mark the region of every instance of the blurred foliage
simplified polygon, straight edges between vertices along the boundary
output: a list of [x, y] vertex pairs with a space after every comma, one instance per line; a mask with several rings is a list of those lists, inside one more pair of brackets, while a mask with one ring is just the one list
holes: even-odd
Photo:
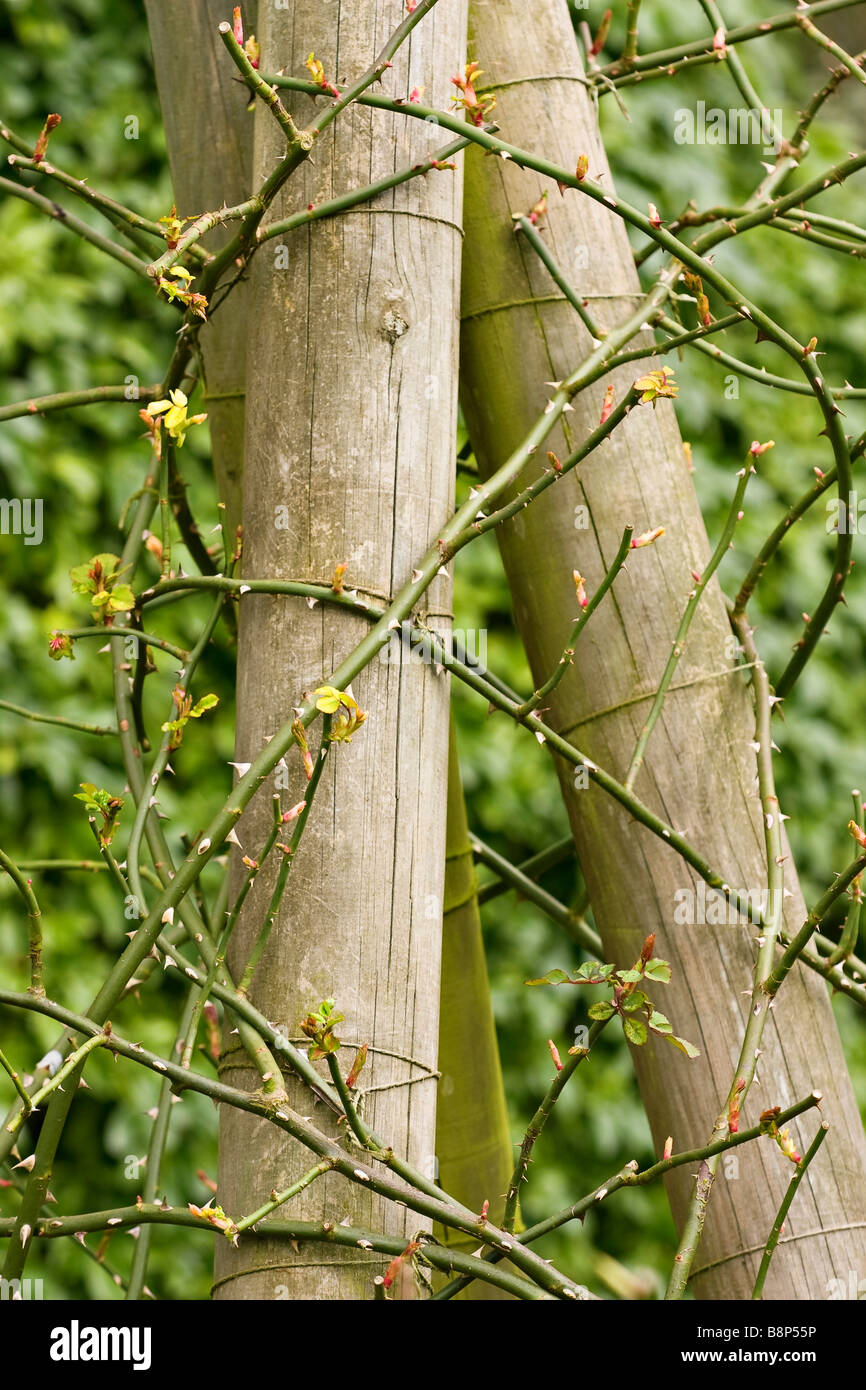
[[[109, 725], [114, 720], [109, 665], [95, 642], [79, 644], [75, 662], [48, 660], [49, 630], [89, 622], [87, 599], [72, 594], [68, 570], [101, 550], [119, 552], [121, 508], [140, 485], [148, 454], [134, 404], [109, 404], [7, 423], [0, 429], [0, 495], [44, 498], [45, 543], [27, 547], [15, 536], [0, 536], [6, 584], [0, 615], [2, 696], [30, 708]], [[59, 164], [154, 219], [168, 212], [172, 199], [142, 5], [125, 0], [5, 0], [0, 16], [5, 122], [32, 142], [49, 110], [63, 114], [50, 149]], [[160, 379], [178, 318], [145, 284], [17, 199], [0, 201], [0, 359], [6, 400], [100, 383]], [[777, 729], [779, 788], [806, 897], [813, 900], [849, 856], [846, 832], [851, 786], [866, 786], [866, 756], [858, 730], [866, 689], [862, 636], [866, 606], [863, 574], [856, 568], [847, 596]], [[813, 403], [738, 378], [735, 398], [723, 370], [693, 353], [678, 364], [679, 411], [711, 537], [720, 530], [737, 470], [752, 439], [776, 439], [776, 449], [764, 457], [722, 584], [732, 592], [757, 544], [830, 456]], [[609, 94], [602, 99], [603, 128], [620, 192], [639, 206], [652, 200], [669, 220], [692, 198], [700, 207], [745, 198], [764, 173], [756, 146], [679, 146], [673, 139], [675, 112], [702, 99], [726, 108], [742, 101], [721, 65], [627, 89], [628, 121]], [[0, 709], [0, 844], [18, 860], [96, 856], [84, 809], [73, 797], [83, 780], [122, 794], [125, 777], [114, 742], [26, 721]], [[551, 1076], [547, 1037], [567, 1047], [580, 1016], [573, 992], [523, 988], [525, 978], [576, 960], [561, 932], [531, 905], [506, 894], [483, 911], [513, 1133], [517, 1139]], [[528, 1223], [583, 1194], [630, 1158], [651, 1159], [649, 1133], [619, 1030], [607, 1030], [589, 1066], [565, 1092], [540, 1146], [522, 1205]], [[720, 247], [717, 263], [803, 340], [817, 334], [828, 379], [858, 381], [866, 316], [859, 264], [768, 229]], [[517, 863], [567, 832], [556, 777], [534, 743], [461, 689], [455, 695], [470, 823], [509, 860]], [[88, 1088], [74, 1105], [52, 1184], [64, 1212], [127, 1203], [135, 1198], [159, 1085], [154, 1075], [96, 1053], [87, 1067]], [[83, 1011], [130, 928], [113, 888], [102, 874], [38, 872], [33, 877], [46, 919], [46, 982], [49, 995]], [[601, 1251], [640, 1275], [653, 1296], [664, 1280], [673, 1234], [663, 1191], [624, 1192], [579, 1226], [548, 1238], [544, 1253], [606, 1293]], [[168, 780], [161, 793], [169, 839], [196, 833], [230, 786], [233, 647], [220, 627], [199, 670], [195, 694], [218, 693], [220, 709], [190, 732], [174, 760], [182, 773], [183, 803]], [[793, 534], [765, 578], [754, 610], [772, 673], [780, 672], [806, 611], [823, 591], [833, 552], [821, 506]], [[488, 664], [516, 687], [530, 688], [495, 543], [489, 537], [462, 553], [457, 569], [456, 626], [488, 633]], [[791, 32], [740, 51], [768, 106], [784, 109], [786, 130], [826, 73], [824, 55]], [[216, 1174], [215, 1113], [201, 1097], [175, 1105], [160, 1190], [175, 1206], [207, 1199], [196, 1170]], [[153, 1238], [148, 1284], [161, 1299], [205, 1298], [211, 1281], [209, 1238], [163, 1229]], [[36, 1249], [29, 1272], [44, 1279], [48, 1298], [118, 1296], [108, 1275], [71, 1240]], [[113, 1021], [124, 1034], [169, 1053], [184, 988], [171, 970], [125, 1004]], [[642, 51], [708, 33], [700, 7], [663, 0], [641, 11]], [[854, 93], [843, 89], [814, 129], [806, 174], [843, 155], [855, 140]], [[54, 1043], [58, 1030], [49, 1020], [0, 1010], [0, 1045], [24, 1070]], [[26, 984], [26, 929], [9, 882], [0, 891], [0, 954], [17, 986]], [[181, 460], [204, 536], [217, 520], [202, 431], [193, 432]], [[145, 702], [151, 728], [169, 717], [175, 663], [158, 651]], [[838, 1012], [859, 1095], [866, 1099], [866, 1026], [842, 1000]], [[784, 373], [789, 364], [738, 328], [723, 345], [735, 355]], [[573, 862], [548, 873], [544, 884], [565, 901], [574, 902], [580, 879]], [[193, 624], [172, 604], [159, 612], [159, 632], [184, 646]], [[821, 210], [856, 220], [856, 191], [850, 184], [827, 195]], [[109, 1240], [106, 1260], [124, 1275], [133, 1244], [125, 1233]], [[729, 25], [755, 18], [755, 3], [728, 0], [723, 9]], [[614, 56], [623, 44], [625, 6], [620, 5], [605, 52]], [[854, 44], [851, 13], [825, 28]], [[859, 434], [866, 411], [846, 406], [846, 429]], [[574, 11], [596, 28], [604, 5]], [[15, 1211], [14, 1193], [2, 1187], [0, 1214]], [[219, 865], [209, 867], [205, 887], [214, 894]], [[75, 214], [99, 226], [97, 215], [75, 203]], [[38, 177], [29, 181], [53, 198], [58, 190]], [[776, 13], [777, 3], [761, 0], [760, 15]]]

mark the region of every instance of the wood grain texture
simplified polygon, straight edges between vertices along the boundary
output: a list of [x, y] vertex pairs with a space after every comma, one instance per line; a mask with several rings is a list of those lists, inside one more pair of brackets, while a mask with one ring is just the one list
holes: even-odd
[[[692, 583], [708, 558], [708, 542], [671, 407], [636, 409], [602, 449], [499, 532], [517, 618], [537, 683], [548, 675], [561, 653], [576, 611], [571, 569], [579, 568], [591, 593], [614, 554], [624, 523], [667, 528], [662, 542], [635, 555], [581, 638], [575, 666], [556, 691], [548, 718], [595, 762], [623, 777]], [[705, 1143], [730, 1083], [746, 1014], [754, 950], [747, 927], [675, 926], [675, 892], [695, 887], [695, 877], [669, 849], [598, 789], [576, 791], [568, 768], [559, 767], [561, 783], [607, 958], [630, 965], [648, 931], [657, 932], [656, 952], [673, 963], [673, 981], [657, 1002], [702, 1055], [691, 1062], [661, 1043], [634, 1050], [635, 1066], [659, 1153], [668, 1133], [679, 1150]], [[475, 151], [467, 155], [461, 389], [470, 432], [483, 475], [501, 464], [546, 403], [545, 381], [562, 379], [589, 351], [589, 336], [529, 249], [511, 232], [510, 213], [529, 210], [549, 180]], [[823, 1090], [830, 1136], [799, 1190], [767, 1280], [765, 1298], [826, 1299], [830, 1279], [866, 1275], [866, 1145], [826, 988], [817, 977], [799, 969], [787, 980], [770, 1021], [744, 1123], [754, 1123], [765, 1106], [789, 1104], [814, 1088]], [[715, 583], [701, 605], [636, 787], [637, 794], [691, 840], [736, 888], [759, 891], [765, 883], [763, 840], [752, 750], [754, 716], [745, 679], [732, 673], [727, 620]], [[581, 152], [589, 155], [589, 173], [613, 188], [592, 106], [578, 80], [581, 64], [565, 0], [537, 0], [529, 23], [520, 0], [470, 0], [470, 49], [500, 97], [495, 114], [504, 137], [573, 169]], [[747, 1298], [791, 1168], [769, 1140], [738, 1151], [737, 1169], [720, 1167], [692, 1285], [697, 1298]], [[612, 326], [633, 304], [638, 285], [624, 227], [608, 210], [573, 191], [562, 198], [554, 186], [545, 238], [567, 275], [589, 296], [601, 325]], [[599, 422], [605, 379], [580, 395], [548, 446], [563, 456]], [[806, 911], [789, 856], [785, 922], [798, 928]], [[694, 1179], [684, 1167], [669, 1184], [673, 1212], [681, 1223]], [[618, 397], [639, 372], [625, 367], [616, 379]], [[588, 507], [589, 529], [574, 526], [577, 506]], [[811, 1136], [813, 1120], [797, 1130], [802, 1152]], [[742, 462], [731, 458], [731, 490]]]
[[[329, 581], [338, 562], [347, 563], [346, 586], [381, 597], [402, 585], [453, 506], [461, 175], [458, 170], [416, 180], [373, 204], [268, 243], [254, 261], [250, 289], [244, 514], [245, 576]], [[343, 1065], [362, 1041], [372, 1046], [361, 1084], [368, 1089], [364, 1117], [399, 1151], [432, 1175], [448, 744], [448, 679], [428, 665], [376, 660], [356, 682], [354, 692], [369, 719], [350, 745], [333, 751], [252, 996], [259, 1007], [297, 1039], [299, 1018], [324, 998], [335, 997], [345, 1019]], [[241, 602], [237, 758], [246, 761], [361, 638], [366, 626], [352, 615], [296, 600], [248, 596]], [[352, 80], [363, 72], [405, 12], [402, 0], [369, 0], [362, 5], [305, 1], [287, 11], [263, 6], [259, 28], [264, 66], [304, 75], [304, 59], [314, 50], [331, 79]], [[341, 115], [272, 210], [269, 220], [371, 181], [443, 143], [441, 133], [415, 122], [358, 108]], [[218, 1250], [216, 1298], [368, 1298], [383, 1258], [326, 1247], [294, 1249], [286, 1242], [262, 1241]], [[233, 1211], [287, 1184], [310, 1165], [310, 1156], [268, 1127], [229, 1111], [221, 1115], [220, 1199]], [[462, 63], [466, 15], [463, 0], [442, 0], [396, 57], [383, 89], [406, 97], [416, 84], [441, 104], [448, 100], [448, 78]], [[293, 1203], [293, 1215], [413, 1234], [421, 1220], [330, 1174]], [[229, 962], [237, 972], [253, 940], [275, 878], [272, 864], [242, 913]], [[254, 177], [263, 178], [280, 155], [281, 135], [268, 111], [256, 114]], [[253, 856], [264, 839], [271, 812], [267, 784], [238, 827], [245, 850]], [[430, 624], [448, 628], [451, 580], [442, 575], [429, 595]], [[305, 794], [299, 759], [290, 759], [286, 808]], [[233, 1054], [224, 1073], [234, 1084], [255, 1085], [243, 1056]], [[288, 102], [302, 127], [322, 108], [304, 96]], [[308, 1114], [309, 1094], [289, 1083], [291, 1100]], [[313, 1119], [325, 1129], [332, 1118], [317, 1104]]]

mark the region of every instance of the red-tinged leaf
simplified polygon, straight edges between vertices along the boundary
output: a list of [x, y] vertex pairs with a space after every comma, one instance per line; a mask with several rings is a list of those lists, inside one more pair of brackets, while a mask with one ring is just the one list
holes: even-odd
[[866, 849], [866, 834], [857, 824], [853, 819], [848, 824], [848, 831], [862, 849]]
[[745, 1088], [745, 1079], [738, 1078], [728, 1104], [728, 1129], [730, 1134], [734, 1134], [738, 1132], [739, 1125], [740, 1105], [741, 1094]]
[[600, 53], [606, 41], [610, 27], [612, 15], [612, 9], [606, 10], [589, 52], [594, 57]]
[[475, 85], [482, 72], [477, 62], [469, 62], [463, 73], [458, 73], [451, 81], [461, 95], [451, 98], [454, 104], [463, 108], [475, 126], [482, 127], [487, 116], [496, 104], [496, 97], [492, 93], [478, 94]]
[[34, 162], [39, 163], [44, 158], [51, 132], [61, 123], [61, 116], [55, 112], [47, 116], [33, 151]]
[[405, 1250], [391, 1261], [387, 1269], [383, 1279], [384, 1288], [390, 1288], [399, 1274], [401, 1268], [405, 1259], [412, 1257], [420, 1247], [420, 1242], [414, 1241], [410, 1241]]
[[368, 1053], [369, 1045], [365, 1042], [358, 1050], [350, 1071], [346, 1079], [346, 1084], [349, 1089], [353, 1089], [356, 1086], [358, 1077], [365, 1064]]
[[798, 1166], [802, 1160], [802, 1156], [797, 1150], [793, 1139], [788, 1130], [784, 1128], [776, 1130], [774, 1137], [783, 1154], [792, 1162]]
[[540, 220], [547, 212], [547, 202], [548, 196], [545, 190], [528, 214], [528, 220], [533, 226], [537, 225]]
[[653, 543], [665, 533], [665, 528], [662, 526], [658, 526], [636, 537], [632, 538], [630, 545], [633, 549], [642, 548]]

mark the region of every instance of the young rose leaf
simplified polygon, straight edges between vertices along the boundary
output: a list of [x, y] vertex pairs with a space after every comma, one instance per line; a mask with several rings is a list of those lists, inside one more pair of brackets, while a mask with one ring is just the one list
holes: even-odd
[[135, 595], [130, 585], [122, 584], [113, 588], [109, 597], [108, 606], [111, 612], [129, 611], [135, 606]]
[[663, 1034], [668, 1034], [672, 1032], [672, 1026], [666, 1016], [655, 1010], [653, 1010], [649, 1019], [649, 1026], [651, 1030]]
[[595, 961], [581, 963], [576, 973], [578, 978], [587, 979], [594, 977], [602, 971], [603, 967], [602, 963]]
[[592, 1019], [601, 1021], [610, 1018], [615, 1011], [613, 1004], [608, 1001], [597, 1001], [589, 1007], [588, 1014]]
[[82, 790], [74, 795], [76, 799], [82, 800], [88, 811], [95, 820], [97, 816], [101, 817], [102, 823], [97, 830], [100, 843], [105, 847], [109, 846], [117, 828], [116, 822], [124, 803], [122, 798], [114, 796], [105, 789], [97, 788], [93, 783], [79, 783]]
[[626, 1038], [634, 1045], [640, 1046], [646, 1043], [648, 1036], [647, 1028], [642, 1020], [630, 1016], [623, 1019], [623, 1027]]
[[666, 983], [670, 982], [671, 976], [671, 968], [668, 962], [657, 958], [652, 958], [646, 963], [645, 970], [645, 974], [646, 978], [659, 982]]
[[631, 1013], [643, 1008], [648, 1002], [646, 995], [640, 991], [634, 991], [623, 999], [621, 1003], [621, 1007], [624, 1012]]
[[316, 702], [316, 708], [323, 713], [334, 714], [340, 707], [343, 693], [331, 686], [324, 686], [316, 689], [316, 694], [320, 697]]
[[91, 592], [93, 586], [90, 574], [90, 564], [83, 564], [71, 568], [69, 572], [73, 587], [74, 592], [86, 593]]
[[482, 71], [477, 62], [469, 62], [463, 72], [450, 79], [460, 94], [451, 98], [455, 105], [463, 108], [475, 126], [481, 127], [496, 104], [496, 97], [491, 93], [479, 94], [475, 88]]
[[101, 553], [94, 556], [85, 564], [74, 567], [69, 571], [75, 592], [93, 593], [105, 587], [120, 563], [119, 557], [112, 553]]
[[530, 986], [549, 985], [558, 985], [566, 983], [575, 983], [567, 973], [560, 969], [554, 969], [545, 976], [533, 979], [526, 980], [525, 984]]
[[593, 984], [606, 982], [614, 967], [595, 961], [582, 963], [572, 980], [574, 984], [586, 983]]
[[216, 706], [219, 702], [219, 697], [214, 694], [208, 694], [200, 698], [189, 711], [188, 717], [193, 718], [200, 718], [207, 710]]
[[365, 1064], [368, 1054], [369, 1044], [363, 1043], [356, 1054], [355, 1060], [346, 1079], [346, 1084], [349, 1089], [353, 1089], [356, 1086], [358, 1077]]
[[668, 1034], [668, 1040], [673, 1044], [689, 1058], [694, 1058], [700, 1055], [699, 1050], [692, 1044], [686, 1040], [673, 1034]]
[[652, 403], [654, 407], [656, 400], [661, 397], [676, 398], [679, 388], [675, 381], [673, 369], [667, 366], [649, 372], [634, 381], [634, 388], [640, 392], [640, 403]]
[[[161, 419], [162, 423], [179, 448], [183, 446], [186, 433], [191, 426], [202, 423], [208, 418], [206, 414], [188, 416], [188, 398], [181, 389], [171, 390], [169, 398], [149, 403], [147, 407], [147, 415], [154, 420]], [[185, 303], [190, 304], [194, 301], [201, 300], [203, 296], [190, 294], [173, 286], [168, 288], [175, 291], [174, 297], [179, 298]], [[170, 273], [177, 276], [181, 273], [182, 268], [176, 266]], [[160, 280], [160, 285], [164, 287], [167, 282]], [[203, 311], [200, 316], [205, 317]], [[189, 280], [188, 273], [184, 272]]]

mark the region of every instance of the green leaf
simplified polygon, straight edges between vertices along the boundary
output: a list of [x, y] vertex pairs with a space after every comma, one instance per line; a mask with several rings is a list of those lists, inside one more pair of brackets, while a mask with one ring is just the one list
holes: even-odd
[[640, 1009], [648, 1002], [645, 994], [640, 991], [635, 991], [621, 1000], [621, 1009], [625, 1012], [629, 1013], [634, 1012]]
[[591, 1005], [588, 1011], [589, 1017], [595, 1020], [604, 1020], [610, 1018], [615, 1011], [613, 1004], [608, 1001], [598, 1001]]
[[645, 970], [645, 974], [646, 978], [654, 980], [658, 982], [667, 983], [671, 980], [671, 968], [668, 962], [658, 958], [652, 958], [646, 963]]
[[93, 583], [89, 573], [91, 568], [89, 564], [83, 564], [70, 569], [69, 573], [72, 581], [74, 591], [87, 593], [91, 591]]
[[667, 1039], [689, 1058], [694, 1058], [700, 1055], [699, 1049], [685, 1039], [671, 1034]]
[[618, 979], [623, 983], [635, 983], [642, 979], [642, 973], [633, 969], [618, 972]]
[[672, 1033], [672, 1026], [666, 1016], [659, 1012], [653, 1010], [649, 1020], [649, 1027], [656, 1032], [667, 1035]]
[[634, 1045], [640, 1046], [646, 1043], [648, 1036], [647, 1026], [639, 1019], [631, 1017], [626, 1017], [623, 1021], [623, 1027], [626, 1038]]
[[93, 557], [89, 563], [90, 568], [100, 567], [107, 578], [114, 574], [120, 564], [120, 557], [113, 553], [109, 552], [104, 552]]
[[207, 710], [216, 706], [219, 702], [219, 698], [214, 694], [208, 694], [204, 696], [190, 709], [188, 718], [200, 718]]
[[529, 986], [550, 985], [559, 985], [565, 983], [574, 983], [570, 976], [561, 969], [553, 969], [546, 976], [538, 978], [526, 980], [524, 983]]
[[316, 708], [324, 713], [333, 714], [340, 708], [343, 693], [335, 687], [325, 685], [316, 689], [315, 694], [320, 697], [316, 702]]
[[595, 961], [593, 962], [584, 962], [578, 969], [576, 973], [576, 977], [584, 980], [587, 980], [599, 974], [604, 967], [600, 962]]
[[131, 610], [135, 605], [135, 595], [130, 585], [122, 584], [113, 588], [110, 595], [109, 608], [114, 612]]

